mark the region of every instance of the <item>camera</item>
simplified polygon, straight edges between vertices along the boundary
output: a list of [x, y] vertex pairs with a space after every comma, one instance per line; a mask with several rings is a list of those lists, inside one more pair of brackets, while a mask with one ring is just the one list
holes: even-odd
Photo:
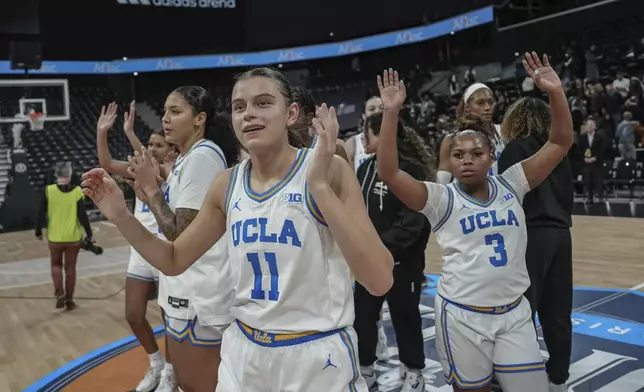
[[85, 238], [82, 242], [81, 244], [81, 248], [85, 250], [93, 253], [96, 255], [101, 255], [103, 252], [103, 248], [95, 244], [94, 241], [90, 240], [89, 238]]

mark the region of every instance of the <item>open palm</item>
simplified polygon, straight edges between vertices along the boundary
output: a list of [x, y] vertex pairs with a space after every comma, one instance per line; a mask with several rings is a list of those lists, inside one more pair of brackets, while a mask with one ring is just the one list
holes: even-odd
[[403, 104], [406, 98], [406, 88], [403, 81], [399, 79], [397, 71], [390, 69], [384, 71], [382, 77], [378, 74], [377, 83], [379, 88], [380, 94], [384, 109], [390, 110], [393, 109], [399, 109]]
[[316, 116], [312, 121], [313, 126], [318, 136], [318, 141], [316, 146], [314, 159], [307, 172], [307, 182], [311, 188], [318, 186], [323, 186], [328, 185], [328, 172], [336, 150], [336, 142], [339, 130], [339, 125], [336, 113], [334, 107], [328, 108], [326, 104], [322, 104], [316, 112]]
[[116, 183], [104, 169], [96, 168], [87, 172], [82, 175], [83, 182], [81, 184], [83, 194], [91, 198], [94, 203], [99, 209], [110, 221], [114, 221], [127, 214], [128, 212], [123, 193]]
[[107, 108], [104, 105], [101, 110], [101, 114], [98, 120], [97, 125], [97, 132], [106, 132], [110, 130], [114, 124], [116, 118], [116, 114], [118, 109], [116, 104], [112, 101]]
[[526, 53], [525, 57], [522, 61], [524, 68], [529, 76], [531, 77], [538, 88], [543, 92], [550, 93], [562, 88], [562, 83], [559, 77], [550, 64], [548, 56], [544, 53], [543, 58], [543, 62], [539, 57], [535, 51], [531, 53]]

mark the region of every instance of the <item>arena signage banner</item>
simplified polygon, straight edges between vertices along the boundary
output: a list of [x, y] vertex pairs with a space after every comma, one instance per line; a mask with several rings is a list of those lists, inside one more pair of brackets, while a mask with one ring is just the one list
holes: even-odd
[[117, 0], [118, 3], [122, 5], [135, 5], [148, 6], [163, 7], [186, 8], [207, 8], [222, 9], [220, 8], [232, 9], [236, 8], [236, 0]]
[[[341, 42], [249, 53], [191, 56], [167, 58], [154, 58], [122, 60], [107, 62], [83, 61], [44, 61], [41, 69], [30, 72], [38, 74], [59, 74], [63, 75], [84, 74], [120, 74], [218, 68], [267, 65], [335, 57], [383, 49], [402, 45], [406, 45], [428, 40], [485, 24], [494, 22], [493, 7], [486, 7], [421, 27], [397, 31]], [[21, 70], [11, 70], [9, 61], [0, 61], [0, 74], [16, 74], [25, 72]], [[145, 0], [152, 5], [156, 2], [171, 2], [180, 0]], [[144, 0], [126, 0], [130, 4], [136, 2], [142, 4]], [[218, 0], [207, 0], [217, 4]]]

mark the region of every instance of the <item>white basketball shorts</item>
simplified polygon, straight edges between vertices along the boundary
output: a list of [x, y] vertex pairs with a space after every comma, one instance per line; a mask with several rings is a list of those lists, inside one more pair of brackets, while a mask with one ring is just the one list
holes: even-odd
[[158, 281], [159, 277], [159, 271], [145, 260], [133, 247], [131, 249], [130, 257], [126, 276], [129, 278], [141, 281], [149, 282], [153, 282]]
[[538, 343], [535, 328], [532, 322], [529, 302], [523, 297], [511, 304], [497, 307], [475, 307], [454, 303], [436, 294], [435, 300], [436, 322], [436, 346], [448, 385], [456, 384], [460, 389], [472, 389], [481, 388], [490, 384], [493, 374], [505, 392], [548, 392], [548, 383], [545, 366]]
[[253, 329], [236, 320], [224, 333], [216, 392], [271, 392], [294, 391], [319, 392], [369, 392], [366, 383], [360, 372], [357, 355], [357, 337], [352, 327], [348, 327], [328, 332], [311, 332], [289, 335], [273, 334]]
[[166, 334], [171, 338], [179, 342], [188, 340], [192, 346], [207, 347], [217, 347], [221, 345], [224, 332], [229, 326], [229, 324], [217, 325], [202, 325], [197, 317], [193, 319], [187, 320], [175, 318], [165, 315], [166, 330]]

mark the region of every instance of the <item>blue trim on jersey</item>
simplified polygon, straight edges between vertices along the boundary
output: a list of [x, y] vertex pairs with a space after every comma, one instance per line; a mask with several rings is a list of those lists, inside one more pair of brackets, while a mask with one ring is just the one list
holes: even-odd
[[454, 361], [449, 340], [447, 320], [447, 313], [446, 308], [449, 302], [443, 300], [441, 312], [440, 322], [442, 329], [442, 335], [445, 351], [450, 369], [449, 374], [445, 375], [446, 383], [450, 386], [455, 383], [461, 389], [475, 389], [484, 387], [490, 384], [493, 376], [493, 372], [482, 379], [473, 381], [466, 381], [461, 377], [458, 374]]
[[498, 191], [498, 187], [495, 181], [488, 177], [488, 182], [491, 191], [488, 199], [484, 201], [475, 198], [467, 194], [461, 187], [460, 182], [457, 182], [454, 187], [459, 194], [469, 202], [477, 206], [483, 207], [487, 207], [491, 205], [496, 199]]
[[258, 345], [265, 347], [281, 347], [301, 344], [316, 340], [342, 332], [344, 328], [337, 329], [324, 332], [312, 331], [294, 334], [278, 334], [270, 333], [252, 328], [240, 321], [236, 320], [237, 325], [239, 329], [249, 340]]
[[197, 323], [197, 316], [192, 320], [188, 320], [186, 327], [181, 331], [174, 329], [169, 325], [170, 321], [169, 317], [166, 314], [165, 318], [166, 330], [166, 334], [178, 342], [182, 342], [187, 339], [193, 346], [202, 347], [217, 347], [221, 345], [222, 339], [202, 339], [197, 336], [194, 330], [194, 328]]
[[240, 168], [240, 163], [232, 167], [226, 191], [225, 198], [224, 210], [227, 216], [229, 211], [230, 202], [233, 194], [235, 185], [238, 177], [238, 173]]
[[513, 193], [517, 201], [518, 200], [519, 200], [517, 192], [514, 189], [509, 183], [503, 176], [499, 175], [500, 176], [495, 176], [496, 179], [512, 193]]
[[318, 141], [318, 135], [313, 135], [311, 144], [309, 148], [312, 149], [314, 149]]
[[144, 282], [153, 283], [158, 280], [158, 278], [152, 277], [146, 277], [144, 276], [131, 273], [127, 272], [129, 273], [126, 273], [126, 279], [131, 279]]
[[228, 167], [227, 162], [224, 156], [222, 151], [220, 151], [220, 149], [204, 143], [197, 146], [195, 149], [201, 147], [205, 147], [210, 149], [214, 151], [220, 158], [221, 159], [225, 169], [226, 168]]
[[546, 369], [545, 364], [542, 360], [541, 362], [528, 363], [520, 364], [506, 364], [508, 365], [494, 364], [493, 369], [495, 373], [523, 373], [539, 371], [545, 371]]
[[251, 163], [249, 159], [244, 175], [244, 189], [247, 196], [252, 200], [259, 203], [266, 201], [283, 189], [294, 177], [302, 166], [307, 155], [310, 150], [308, 149], [299, 149], [296, 159], [286, 175], [275, 185], [265, 192], [261, 193], [257, 193], [252, 190], [250, 184]]
[[353, 343], [349, 333], [344, 329], [339, 332], [341, 339], [343, 343], [347, 348], [349, 355], [352, 367], [353, 377], [349, 383], [349, 391], [354, 392], [358, 392], [357, 388], [355, 384], [360, 374], [358, 366], [358, 362], [355, 351], [355, 346]]
[[314, 197], [313, 197], [308, 190], [308, 184], [305, 180], [304, 193], [305, 191], [305, 202], [307, 209], [311, 215], [317, 222], [326, 227], [329, 227], [325, 220], [315, 201]]
[[523, 297], [521, 297], [515, 301], [510, 304], [506, 305], [490, 307], [485, 307], [465, 305], [454, 302], [443, 297], [439, 295], [443, 301], [460, 308], [465, 310], [474, 312], [479, 313], [497, 315], [504, 314], [509, 312], [516, 308], [521, 302]]
[[435, 233], [442, 228], [443, 225], [447, 222], [451, 215], [453, 211], [454, 203], [454, 195], [452, 190], [450, 186], [445, 186], [447, 190], [448, 196], [447, 209], [444, 215], [443, 216], [435, 226], [433, 230]]

